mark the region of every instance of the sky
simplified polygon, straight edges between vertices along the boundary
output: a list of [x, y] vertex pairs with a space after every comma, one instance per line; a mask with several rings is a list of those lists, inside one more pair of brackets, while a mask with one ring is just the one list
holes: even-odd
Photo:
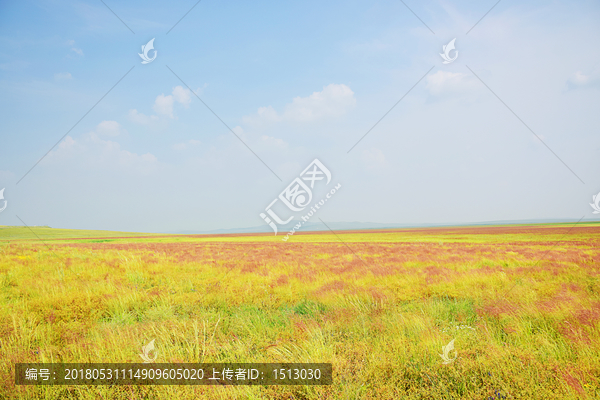
[[[204, 231], [269, 225], [260, 215], [317, 158], [332, 177], [316, 183], [312, 199], [316, 202], [338, 185], [336, 193], [311, 217], [313, 222], [367, 222], [393, 224], [444, 224], [537, 219], [600, 220], [590, 204], [600, 191], [600, 4], [596, 1], [482, 1], [344, 0], [290, 2], [236, 1], [30, 1], [0, 2], [0, 189], [5, 188], [0, 204], [0, 225], [47, 225], [55, 228], [94, 229], [142, 232]], [[152, 61], [142, 65], [141, 48], [153, 38], [153, 50], [147, 52]], [[279, 210], [275, 212], [298, 219], [308, 211]], [[443, 47], [456, 39], [447, 56], [456, 60], [444, 65]]]

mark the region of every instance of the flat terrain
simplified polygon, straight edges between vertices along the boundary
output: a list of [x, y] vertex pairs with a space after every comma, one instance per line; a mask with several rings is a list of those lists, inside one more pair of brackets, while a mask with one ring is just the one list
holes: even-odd
[[[339, 232], [297, 233], [286, 242], [271, 235], [149, 235], [134, 233], [0, 227], [0, 398], [155, 399], [551, 399], [591, 399], [600, 397], [600, 224], [579, 224], [440, 228]], [[14, 385], [14, 362], [140, 362], [141, 347], [155, 338], [158, 362], [331, 362], [335, 373], [332, 386], [200, 387], [157, 386], [153, 387], [38, 387]], [[442, 365], [442, 347], [454, 339], [457, 360]]]

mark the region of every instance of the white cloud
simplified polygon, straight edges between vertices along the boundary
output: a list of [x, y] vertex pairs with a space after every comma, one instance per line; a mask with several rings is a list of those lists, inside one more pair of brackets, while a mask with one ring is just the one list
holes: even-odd
[[74, 139], [70, 136], [67, 136], [59, 145], [58, 147], [60, 150], [69, 151], [74, 148], [76, 143]]
[[174, 150], [182, 151], [188, 148], [188, 147], [200, 145], [201, 143], [201, 141], [192, 139], [190, 141], [175, 144], [172, 146]]
[[426, 79], [427, 83], [426, 88], [432, 95], [436, 96], [453, 93], [470, 92], [477, 88], [477, 82], [473, 76], [463, 73], [454, 73], [446, 71], [439, 71], [434, 74], [428, 75]]
[[109, 140], [101, 139], [96, 132], [90, 132], [76, 139], [68, 135], [57, 147], [56, 150], [52, 151], [45, 160], [48, 164], [75, 164], [81, 167], [92, 168], [96, 170], [114, 170], [136, 172], [146, 174], [156, 170], [158, 162], [156, 157], [150, 153], [140, 155], [122, 149], [119, 143]]
[[239, 125], [235, 127], [231, 130], [233, 131], [239, 136], [245, 136], [244, 133], [244, 129], [240, 126]]
[[159, 120], [159, 117], [166, 117], [170, 119], [175, 119], [174, 110], [174, 104], [177, 103], [181, 104], [187, 108], [191, 102], [191, 91], [181, 86], [177, 86], [173, 88], [171, 95], [160, 94], [156, 98], [153, 107], [154, 112], [158, 115], [147, 116], [139, 112], [135, 109], [129, 110], [129, 119], [132, 121], [142, 125], [148, 125]]
[[191, 93], [189, 89], [185, 89], [181, 86], [177, 86], [173, 89], [172, 93], [174, 98], [178, 103], [182, 104], [186, 107], [188, 107], [191, 102]]
[[157, 159], [153, 154], [149, 153], [141, 155], [124, 150], [122, 150], [119, 143], [112, 141], [100, 139], [96, 134], [90, 133], [87, 138], [84, 138], [88, 147], [90, 153], [96, 153], [96, 160], [103, 163], [112, 164], [123, 167], [127, 167], [135, 169], [141, 172], [149, 172], [157, 161]]
[[67, 42], [66, 40], [66, 45], [71, 46], [71, 50], [80, 56], [84, 56], [83, 50], [74, 46], [75, 45], [75, 41], [73, 40], [68, 40]]
[[572, 81], [577, 84], [583, 85], [589, 82], [591, 77], [585, 75], [579, 71], [577, 71], [574, 75]]
[[343, 84], [331, 84], [323, 88], [322, 92], [315, 92], [307, 97], [296, 97], [291, 104], [288, 104], [284, 113], [284, 118], [299, 121], [310, 121], [329, 116], [338, 117], [344, 114], [351, 108], [355, 106], [356, 102], [353, 91], [347, 86]]
[[568, 79], [567, 85], [569, 88], [584, 87], [589, 87], [597, 85], [600, 81], [600, 73], [594, 72], [587, 74], [582, 73], [581, 71], [577, 71]]
[[126, 132], [117, 121], [102, 121], [96, 128], [96, 132], [101, 135], [114, 137]]
[[203, 94], [204, 90], [205, 89], [209, 86], [208, 85], [206, 82], [201, 89], [199, 86], [194, 92], [195, 94], [199, 96]]
[[72, 75], [70, 73], [66, 72], [67, 73], [58, 73], [54, 74], [54, 79], [58, 81], [72, 79]]
[[166, 95], [162, 94], [158, 96], [155, 101], [153, 108], [157, 114], [166, 116], [170, 118], [174, 118], [173, 111], [173, 104], [176, 102], [182, 104], [187, 108], [191, 102], [191, 93], [189, 89], [186, 89], [181, 86], [175, 86], [172, 91], [172, 95]]
[[133, 122], [142, 125], [149, 125], [153, 123], [156, 123], [159, 119], [156, 115], [148, 116], [142, 113], [140, 113], [135, 109], [133, 109], [128, 112], [128, 118]]
[[338, 117], [343, 115], [356, 105], [356, 100], [354, 96], [354, 92], [347, 86], [343, 84], [330, 84], [324, 87], [322, 91], [313, 93], [306, 97], [295, 97], [292, 102], [286, 105], [283, 113], [279, 114], [272, 106], [260, 107], [255, 115], [244, 117], [244, 121], [248, 123], [254, 124], [262, 122], [277, 122], [281, 121], [302, 122], [308, 122], [329, 117]]
[[281, 118], [277, 113], [272, 106], [268, 106], [266, 107], [259, 107], [258, 111], [257, 112], [259, 119], [271, 122], [273, 122], [281, 120]]
[[243, 128], [239, 126], [237, 126], [232, 129], [232, 130], [236, 135], [243, 139], [247, 139], [247, 136]]
[[166, 95], [162, 94], [157, 96], [153, 109], [157, 114], [166, 116], [173, 119], [173, 103], [174, 101], [173, 96], [169, 95], [165, 96]]
[[284, 140], [277, 138], [265, 135], [264, 134], [261, 138], [262, 142], [270, 146], [282, 149], [287, 147], [288, 145]]

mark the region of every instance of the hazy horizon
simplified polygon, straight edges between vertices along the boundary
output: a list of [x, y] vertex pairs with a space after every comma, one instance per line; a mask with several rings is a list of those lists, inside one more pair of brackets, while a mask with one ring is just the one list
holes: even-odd
[[[337, 231], [362, 230], [366, 231], [382, 229], [398, 230], [411, 229], [434, 228], [464, 228], [480, 226], [482, 227], [523, 225], [524, 226], [565, 224], [600, 223], [598, 220], [577, 220], [566, 218], [559, 218], [555, 219], [487, 221], [441, 224], [429, 223], [417, 224], [383, 223], [378, 223], [351, 221], [352, 222], [340, 221], [327, 221], [326, 225], [320, 222], [306, 224], [299, 233], [317, 232], [330, 230]], [[142, 231], [112, 230], [96, 230], [101, 231], [131, 233], [177, 235], [247, 234], [274, 234], [268, 225], [259, 225], [257, 226], [232, 228], [226, 229], [204, 230], [154, 231], [156, 232]], [[30, 225], [26, 226], [22, 225], [0, 225], [3, 228], [13, 228], [17, 227], [28, 228], [44, 228], [64, 230], [73, 230], [96, 231], [88, 229], [63, 227], [56, 227], [45, 225]], [[285, 235], [286, 229], [279, 233]]]

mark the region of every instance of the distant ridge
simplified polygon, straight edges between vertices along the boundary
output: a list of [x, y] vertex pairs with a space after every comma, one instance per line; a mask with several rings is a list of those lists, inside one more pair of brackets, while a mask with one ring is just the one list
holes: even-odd
[[[498, 225], [533, 224], [564, 223], [576, 223], [576, 219], [565, 218], [563, 219], [539, 219], [517, 220], [506, 220], [464, 223], [454, 223], [438, 224], [434, 223], [420, 224], [375, 223], [367, 222], [331, 222], [325, 221], [330, 228], [335, 231], [342, 230], [394, 229], [419, 228], [465, 226]], [[266, 223], [265, 225], [243, 228], [220, 229], [204, 231], [198, 230], [187, 230], [163, 232], [161, 233], [176, 234], [219, 234], [242, 233], [272, 233], [273, 231]], [[324, 231], [329, 230], [323, 223], [307, 222], [298, 230], [299, 232], [318, 231]], [[300, 221], [294, 220], [279, 230], [278, 235], [284, 235], [292, 229], [292, 227]], [[587, 222], [599, 222], [597, 221], [584, 221]]]

